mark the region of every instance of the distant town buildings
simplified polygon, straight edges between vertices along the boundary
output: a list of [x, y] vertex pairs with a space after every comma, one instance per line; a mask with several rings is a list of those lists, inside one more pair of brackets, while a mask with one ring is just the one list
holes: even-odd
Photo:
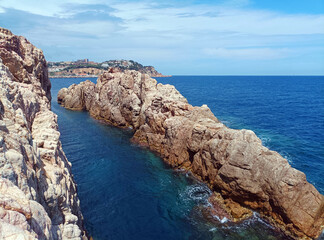
[[48, 69], [50, 77], [96, 77], [106, 70], [110, 67], [116, 67], [122, 70], [136, 70], [141, 72], [147, 74], [152, 77], [165, 77], [161, 73], [157, 72], [154, 67], [150, 66], [144, 66], [141, 64], [132, 60], [111, 60], [100, 63], [89, 61], [89, 59], [80, 59], [82, 60], [72, 61], [48, 62]]

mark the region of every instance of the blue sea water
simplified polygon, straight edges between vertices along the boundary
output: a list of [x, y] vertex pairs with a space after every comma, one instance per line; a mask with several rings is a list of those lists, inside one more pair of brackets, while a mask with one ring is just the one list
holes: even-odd
[[[56, 97], [59, 89], [84, 80], [85, 79], [52, 79], [52, 109], [58, 116], [63, 148], [72, 166], [72, 171], [77, 184], [82, 211], [85, 219], [85, 226], [90, 235], [99, 240], [106, 239], [193, 239], [234, 239], [288, 239], [256, 216], [249, 220], [237, 225], [226, 223], [220, 223], [216, 220], [206, 218], [204, 214], [208, 204], [207, 199], [210, 193], [207, 187], [183, 172], [175, 171], [167, 167], [159, 157], [147, 150], [130, 143], [131, 132], [105, 125], [91, 118], [87, 112], [76, 112], [64, 109], [57, 104]], [[174, 76], [169, 78], [157, 78], [159, 82], [172, 84], [185, 96], [192, 105], [207, 104], [216, 116], [230, 128], [244, 128], [254, 130], [267, 147], [280, 153], [288, 159], [292, 166], [306, 173], [307, 178], [320, 192], [324, 193], [324, 104], [324, 77], [261, 77], [200, 76]]]

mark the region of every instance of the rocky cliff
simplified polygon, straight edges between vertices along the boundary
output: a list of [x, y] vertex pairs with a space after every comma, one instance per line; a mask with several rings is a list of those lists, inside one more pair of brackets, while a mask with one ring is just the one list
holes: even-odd
[[252, 210], [258, 212], [273, 224], [278, 226], [291, 236], [297, 239], [317, 238], [324, 227], [324, 197], [307, 180], [303, 173], [291, 167], [287, 161], [281, 155], [262, 146], [261, 140], [251, 130], [234, 130], [227, 127], [217, 119], [206, 105], [199, 107], [193, 107], [172, 85], [163, 85], [146, 75], [136, 71], [117, 72], [113, 70], [106, 72], [99, 77], [96, 84], [88, 81], [59, 90], [58, 101], [64, 107], [75, 110], [88, 110], [93, 118], [102, 119], [118, 127], [130, 127], [135, 130], [133, 141], [147, 147], [161, 155], [165, 161], [173, 167], [189, 170], [195, 175], [208, 184], [215, 194], [210, 201], [225, 209], [233, 221], [249, 216]]
[[57, 117], [50, 109], [51, 94], [50, 90], [51, 86], [48, 76], [46, 61], [41, 50], [37, 49], [23, 37], [14, 36], [9, 30], [0, 28], [0, 156], [0, 239], [86, 239], [84, 232], [81, 213], [76, 188], [71, 172], [71, 165], [66, 158], [61, 146], [57, 122]]

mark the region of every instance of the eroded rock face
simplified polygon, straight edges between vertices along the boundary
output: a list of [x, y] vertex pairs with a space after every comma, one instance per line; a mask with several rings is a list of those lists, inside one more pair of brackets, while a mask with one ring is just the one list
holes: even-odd
[[135, 131], [132, 141], [148, 147], [152, 150], [159, 153], [168, 164], [175, 168], [183, 168], [191, 171], [198, 177], [209, 185], [211, 189], [219, 194], [211, 201], [216, 201], [225, 207], [235, 220], [249, 215], [250, 209], [257, 211], [263, 216], [295, 238], [317, 238], [321, 232], [324, 224], [324, 197], [310, 184], [306, 180], [304, 173], [292, 168], [286, 159], [276, 152], [270, 150], [263, 146], [261, 141], [251, 130], [233, 130], [218, 121], [207, 106], [193, 107], [173, 86], [158, 84], [154, 79], [135, 71], [128, 71], [122, 72], [110, 71], [103, 74], [97, 79], [97, 84], [88, 81], [59, 90], [58, 102], [65, 107], [77, 110], [88, 110], [93, 118], [102, 119], [118, 127], [132, 127]]
[[30, 44], [25, 38], [16, 36], [6, 29], [0, 28], [0, 158], [0, 239], [86, 239], [83, 228], [82, 220], [76, 188], [70, 169], [71, 165], [66, 158], [62, 149], [59, 139], [60, 134], [58, 130], [57, 117], [50, 109], [51, 96], [50, 91], [51, 85], [47, 75], [47, 67], [42, 51]]

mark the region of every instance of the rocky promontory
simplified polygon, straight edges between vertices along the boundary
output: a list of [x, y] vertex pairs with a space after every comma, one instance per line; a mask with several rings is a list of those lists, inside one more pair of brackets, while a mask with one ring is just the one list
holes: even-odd
[[206, 105], [199, 107], [194, 107], [172, 86], [159, 84], [147, 75], [136, 71], [130, 71], [120, 72], [114, 68], [102, 74], [98, 79], [96, 84], [86, 81], [60, 90], [58, 94], [58, 102], [66, 108], [74, 110], [87, 110], [95, 119], [102, 119], [115, 126], [133, 128], [135, 133], [132, 140], [160, 154], [165, 161], [174, 168], [186, 169], [208, 184], [215, 193], [210, 200], [229, 215], [233, 221], [243, 219], [251, 215], [251, 210], [258, 212], [272, 224], [279, 227], [292, 237], [298, 239], [313, 239], [319, 236], [324, 226], [324, 196], [317, 191], [314, 186], [307, 182], [305, 174], [291, 167], [286, 159], [279, 154], [263, 146], [261, 140], [251, 130], [235, 130], [227, 127], [217, 119]]
[[152, 66], [144, 66], [136, 61], [130, 60], [113, 60], [105, 61], [100, 63], [87, 60], [89, 59], [84, 59], [75, 61], [53, 62], [48, 62], [48, 70], [51, 78], [64, 78], [87, 77], [97, 77], [105, 71], [111, 67], [115, 68], [119, 68], [121, 71], [126, 70], [136, 70], [142, 73], [147, 74], [152, 77], [170, 77], [170, 75], [164, 75], [160, 73]]
[[71, 172], [71, 165], [68, 161], [62, 149], [57, 122], [57, 117], [51, 110], [51, 84], [48, 77], [46, 60], [41, 50], [35, 47], [23, 37], [13, 35], [9, 30], [0, 28], [0, 239], [86, 239], [77, 191]]

